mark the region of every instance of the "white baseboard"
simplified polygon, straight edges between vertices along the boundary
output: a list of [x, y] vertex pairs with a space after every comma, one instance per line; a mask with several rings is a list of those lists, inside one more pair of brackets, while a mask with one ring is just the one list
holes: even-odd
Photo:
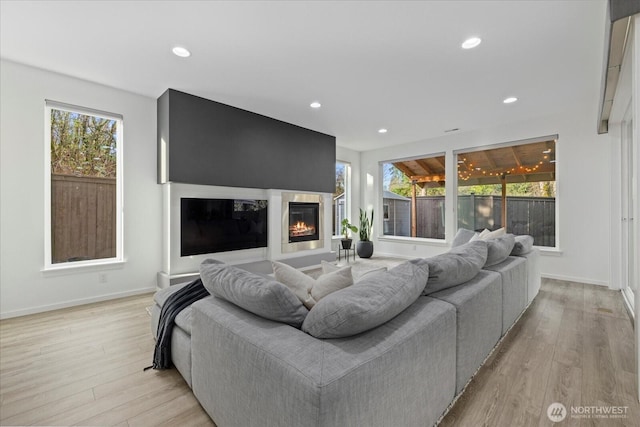
[[54, 304], [35, 307], [7, 312], [0, 313], [0, 319], [5, 319], [39, 313], [61, 309], [71, 307], [121, 298], [147, 293], [155, 292], [157, 287], [150, 287], [135, 290], [110, 294], [95, 297], [80, 299]]
[[588, 284], [601, 286], [608, 287], [608, 283], [604, 281], [593, 280], [591, 279], [579, 277], [575, 277], [559, 275], [543, 273], [541, 275], [542, 278], [553, 279], [557, 280], [574, 282]]
[[623, 300], [625, 308], [629, 316], [632, 323], [635, 327], [635, 314], [630, 302], [627, 294], [624, 290], [620, 290]]

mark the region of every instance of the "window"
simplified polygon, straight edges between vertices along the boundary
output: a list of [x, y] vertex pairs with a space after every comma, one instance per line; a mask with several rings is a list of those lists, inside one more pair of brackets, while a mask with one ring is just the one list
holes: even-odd
[[45, 268], [53, 268], [65, 265], [83, 265], [117, 261], [122, 261], [122, 131], [123, 125], [121, 116], [48, 101], [45, 108], [46, 135], [45, 142], [46, 173], [46, 207]]
[[333, 216], [332, 226], [334, 236], [338, 236], [342, 233], [340, 228], [342, 220], [348, 216], [349, 208], [348, 210], [350, 193], [349, 185], [350, 179], [350, 164], [343, 162], [337, 161], [335, 169], [336, 181], [335, 190], [333, 194]]
[[384, 235], [441, 239], [445, 238], [445, 155], [435, 155], [414, 159], [393, 161], [382, 164], [383, 178], [383, 191], [382, 198]]
[[506, 146], [490, 149], [461, 152], [457, 153], [458, 189], [458, 227], [476, 230], [488, 229], [494, 230], [505, 226], [508, 232], [518, 235], [528, 234], [533, 236], [535, 246], [556, 247], [556, 181], [555, 177], [556, 145], [555, 139], [546, 139], [538, 142]]

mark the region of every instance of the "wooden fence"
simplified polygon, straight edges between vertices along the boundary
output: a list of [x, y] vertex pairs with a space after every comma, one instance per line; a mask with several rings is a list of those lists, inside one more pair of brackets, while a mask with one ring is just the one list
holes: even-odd
[[444, 206], [445, 200], [444, 196], [426, 196], [416, 198], [416, 237], [420, 237], [441, 239], [445, 239], [445, 208]]
[[[507, 231], [516, 235], [531, 234], [534, 238], [534, 244], [540, 246], [555, 246], [555, 198], [509, 196], [507, 200]], [[475, 230], [490, 229], [496, 229], [502, 227], [501, 220], [501, 209], [502, 201], [500, 196], [470, 196], [458, 196], [458, 227]], [[445, 234], [444, 221], [445, 215], [444, 196], [419, 196], [416, 201], [417, 219], [416, 237], [444, 239]], [[406, 206], [403, 214], [408, 218], [390, 218], [390, 221], [408, 221], [410, 201], [402, 201]], [[393, 227], [394, 224], [384, 224], [389, 230], [398, 229], [405, 231], [395, 235], [410, 235], [408, 227]], [[394, 234], [389, 231], [385, 230], [385, 234]]]
[[52, 240], [52, 263], [56, 263], [81, 260], [111, 258], [116, 256], [116, 178], [81, 177], [52, 174], [51, 183], [52, 208], [51, 212]]
[[[507, 231], [517, 235], [528, 234], [534, 236], [534, 245], [551, 247], [555, 246], [555, 198], [510, 196], [507, 200]], [[502, 200], [500, 196], [483, 196], [471, 195], [458, 197], [458, 226], [464, 228], [475, 230], [490, 229], [502, 228], [501, 214]]]

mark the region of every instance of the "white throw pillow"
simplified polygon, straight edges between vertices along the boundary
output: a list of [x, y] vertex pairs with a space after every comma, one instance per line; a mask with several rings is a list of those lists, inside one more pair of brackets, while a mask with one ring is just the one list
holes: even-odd
[[468, 241], [484, 240], [488, 240], [503, 236], [506, 234], [506, 230], [503, 226], [502, 228], [492, 231], [489, 230], [485, 228], [481, 233], [477, 233]]
[[282, 283], [292, 290], [295, 294], [306, 307], [310, 309], [321, 299], [333, 292], [347, 287], [353, 284], [353, 278], [350, 266], [344, 267], [330, 273], [324, 274], [315, 279], [300, 271], [288, 265], [276, 261], [272, 261], [275, 278], [277, 281]]

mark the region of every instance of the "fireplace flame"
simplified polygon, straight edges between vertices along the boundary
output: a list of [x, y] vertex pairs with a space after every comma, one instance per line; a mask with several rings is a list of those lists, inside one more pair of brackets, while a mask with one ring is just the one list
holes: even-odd
[[310, 235], [315, 234], [315, 226], [307, 225], [304, 221], [299, 221], [294, 224], [290, 226], [290, 236], [297, 236]]

